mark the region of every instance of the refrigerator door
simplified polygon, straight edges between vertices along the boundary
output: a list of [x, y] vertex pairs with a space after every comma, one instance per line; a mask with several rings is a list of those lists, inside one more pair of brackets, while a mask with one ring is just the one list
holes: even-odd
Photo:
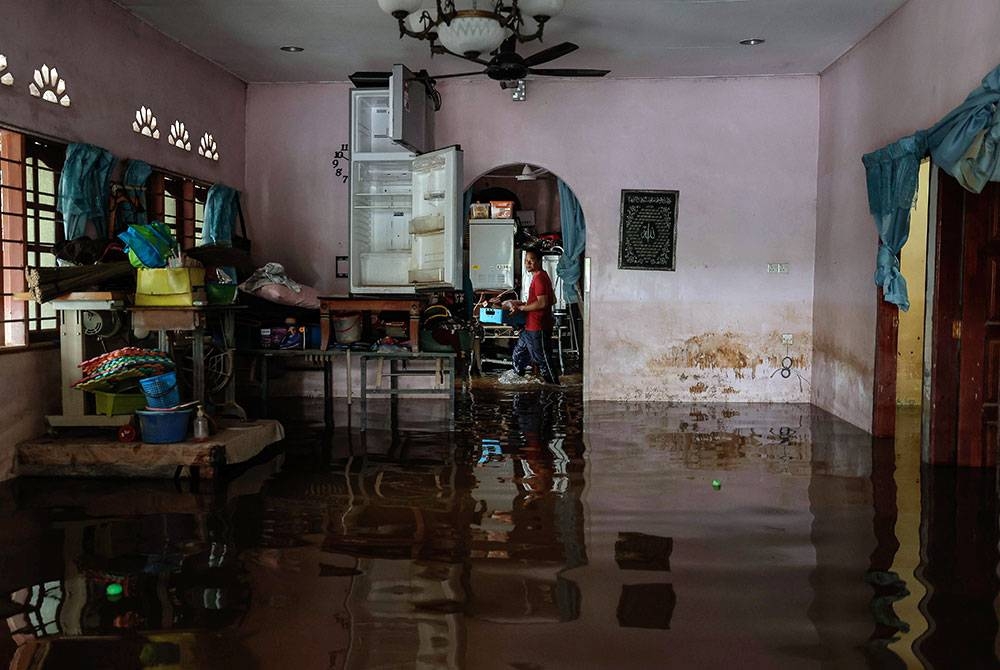
[[469, 276], [474, 290], [495, 289], [513, 289], [515, 276], [518, 271], [515, 255], [514, 240], [517, 226], [512, 219], [484, 219], [482, 220], [470, 220], [469, 229]]
[[458, 146], [454, 146], [414, 157], [412, 164], [412, 217], [409, 224], [411, 251], [408, 279], [413, 288], [453, 288], [462, 285], [464, 270], [462, 259], [463, 226], [461, 180], [462, 170], [462, 151]]
[[434, 146], [433, 126], [434, 120], [434, 106], [425, 84], [403, 65], [397, 64], [393, 66], [389, 89], [389, 103], [392, 141], [417, 153], [429, 152]]

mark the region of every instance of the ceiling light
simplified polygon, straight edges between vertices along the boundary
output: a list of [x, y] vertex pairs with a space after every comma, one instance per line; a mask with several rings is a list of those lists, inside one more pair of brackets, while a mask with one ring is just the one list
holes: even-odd
[[744, 39], [739, 42], [740, 45], [749, 46], [754, 46], [765, 43], [766, 40], [762, 38], [750, 38], [748, 39]]
[[281, 45], [280, 50], [291, 53], [296, 53], [304, 51], [304, 48], [302, 47], [291, 45], [287, 45], [282, 47]]
[[[542, 38], [545, 22], [564, 8], [564, 0], [498, 0], [494, 3], [481, 0], [463, 0], [464, 4], [472, 7], [457, 8], [454, 0], [435, 0], [436, 8], [431, 10], [421, 10], [422, 0], [377, 0], [379, 7], [397, 20], [400, 34], [429, 42], [432, 54], [445, 52], [476, 59], [482, 54], [495, 51], [506, 38], [513, 36], [521, 43]], [[488, 9], [480, 9], [479, 4], [490, 5]]]

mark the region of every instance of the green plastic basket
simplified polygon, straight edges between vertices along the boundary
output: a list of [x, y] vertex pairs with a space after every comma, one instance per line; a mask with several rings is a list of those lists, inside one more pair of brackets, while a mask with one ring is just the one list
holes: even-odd
[[108, 416], [117, 415], [132, 414], [137, 410], [146, 408], [146, 396], [140, 393], [136, 394], [130, 393], [110, 393], [94, 391], [96, 409], [96, 413]]

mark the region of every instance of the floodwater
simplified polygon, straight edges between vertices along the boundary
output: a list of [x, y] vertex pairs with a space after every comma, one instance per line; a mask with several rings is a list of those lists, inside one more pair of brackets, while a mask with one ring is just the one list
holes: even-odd
[[432, 432], [441, 406], [401, 405], [396, 431], [339, 427], [330, 435], [311, 420], [288, 421], [289, 437], [280, 452], [224, 482], [19, 480], [0, 485], [0, 613], [10, 630], [0, 634], [0, 667], [80, 670], [87, 668], [236, 668], [240, 669], [443, 668], [538, 670], [608, 668], [997, 668], [997, 485], [995, 472], [920, 468], [914, 416], [903, 417], [903, 436], [885, 444], [808, 405], [685, 405], [581, 403], [578, 390], [535, 386], [529, 390], [472, 389], [459, 395], [458, 431], [453, 436]]

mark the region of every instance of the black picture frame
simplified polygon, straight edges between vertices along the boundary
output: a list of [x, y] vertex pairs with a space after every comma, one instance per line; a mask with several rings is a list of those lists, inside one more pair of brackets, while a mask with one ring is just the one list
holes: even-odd
[[622, 189], [621, 194], [619, 252], [619, 269], [676, 271], [676, 239], [679, 190], [666, 190]]

